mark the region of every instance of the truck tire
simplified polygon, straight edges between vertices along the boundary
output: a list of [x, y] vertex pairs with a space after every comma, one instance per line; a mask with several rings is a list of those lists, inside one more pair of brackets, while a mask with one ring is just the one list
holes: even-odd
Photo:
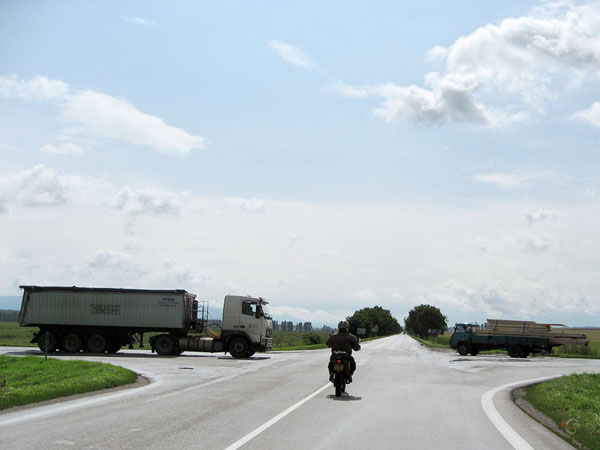
[[250, 351], [248, 342], [245, 338], [241, 337], [237, 337], [232, 339], [229, 343], [228, 350], [231, 355], [236, 358], [245, 358], [249, 356]]
[[107, 340], [105, 336], [101, 334], [94, 334], [89, 337], [86, 345], [89, 352], [94, 353], [105, 353], [107, 346]]
[[78, 334], [74, 333], [68, 333], [63, 337], [62, 342], [62, 351], [69, 353], [77, 353], [81, 350], [82, 346], [82, 339]]
[[457, 348], [458, 352], [461, 356], [466, 356], [469, 352], [469, 346], [465, 343], [460, 343]]
[[[39, 335], [38, 342], [38, 346], [42, 352], [52, 353], [57, 349], [58, 345], [58, 341], [56, 337], [53, 333], [49, 331], [45, 331]], [[46, 349], [46, 340], [48, 344]]]
[[519, 345], [513, 344], [514, 345], [509, 345], [507, 349], [507, 352], [510, 357], [515, 358], [520, 357], [521, 353], [521, 349]]
[[172, 355], [176, 353], [177, 346], [175, 340], [172, 336], [165, 334], [157, 336], [154, 340], [154, 348], [157, 354], [165, 356], [166, 355]]
[[479, 348], [471, 348], [470, 353], [472, 356], [476, 356], [480, 351]]
[[531, 352], [529, 348], [524, 346], [520, 348], [520, 355], [518, 355], [522, 358], [527, 358]]

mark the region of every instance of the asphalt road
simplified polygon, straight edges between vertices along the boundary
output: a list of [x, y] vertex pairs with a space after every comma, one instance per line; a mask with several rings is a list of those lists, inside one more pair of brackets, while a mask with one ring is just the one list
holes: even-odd
[[[512, 359], [502, 355], [461, 357], [454, 353], [428, 350], [407, 336], [396, 336], [363, 344], [362, 350], [355, 355], [358, 365], [354, 383], [349, 385], [345, 396], [336, 399], [327, 378], [328, 350], [255, 354], [248, 360], [237, 360], [221, 354], [185, 353], [178, 357], [160, 357], [141, 350], [127, 350], [111, 356], [80, 355], [58, 357], [98, 360], [124, 366], [148, 377], [152, 382], [146, 386], [42, 406], [0, 413], [0, 449], [220, 449], [394, 449], [557, 449], [572, 448], [561, 439], [526, 415], [511, 402], [509, 388], [497, 389], [517, 382], [585, 371], [600, 372], [600, 361], [545, 358]], [[41, 354], [33, 349], [0, 347], [0, 353], [16, 355]]]

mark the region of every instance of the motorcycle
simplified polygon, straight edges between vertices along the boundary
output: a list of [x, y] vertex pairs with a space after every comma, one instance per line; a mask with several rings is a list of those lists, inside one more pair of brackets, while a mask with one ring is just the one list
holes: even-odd
[[346, 356], [346, 352], [342, 351], [336, 351], [332, 353], [330, 364], [333, 363], [333, 367], [331, 369], [333, 373], [332, 382], [335, 388], [335, 396], [340, 397], [345, 390], [345, 388], [350, 369], [350, 362]]

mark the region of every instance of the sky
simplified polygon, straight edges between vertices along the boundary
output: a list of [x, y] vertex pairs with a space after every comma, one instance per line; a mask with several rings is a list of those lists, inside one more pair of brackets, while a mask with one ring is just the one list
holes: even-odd
[[364, 307], [383, 306], [401, 321], [418, 304], [436, 305], [450, 323], [502, 318], [582, 326], [600, 326], [600, 2], [476, 1], [167, 2], [151, 1], [0, 1], [0, 297], [19, 297], [21, 284], [189, 290], [218, 309], [225, 294], [248, 294], [269, 299], [275, 319], [332, 324]]

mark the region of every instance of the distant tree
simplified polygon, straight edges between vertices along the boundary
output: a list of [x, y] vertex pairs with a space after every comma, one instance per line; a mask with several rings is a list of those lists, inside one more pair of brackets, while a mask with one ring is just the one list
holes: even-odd
[[296, 325], [296, 331], [303, 331], [303, 324], [302, 322], [298, 322]]
[[303, 325], [303, 331], [308, 332], [312, 331], [312, 323], [310, 322], [305, 322]]
[[404, 320], [406, 330], [409, 334], [413, 334], [426, 339], [429, 334], [429, 330], [433, 329], [444, 330], [447, 328], [447, 319], [437, 307], [429, 305], [423, 304], [412, 309]]
[[321, 328], [321, 330], [322, 332], [331, 333], [332, 329], [330, 326], [324, 325]]
[[278, 321], [274, 320], [273, 321], [273, 330], [275, 331], [279, 330], [279, 325]]
[[294, 330], [294, 326], [293, 322], [289, 321], [288, 321], [286, 325], [286, 331], [292, 331]]
[[369, 308], [364, 308], [356, 312], [351, 316], [347, 318], [350, 325], [350, 332], [356, 334], [358, 328], [364, 328], [367, 333], [364, 337], [379, 336], [386, 336], [401, 333], [403, 329], [396, 319], [392, 316], [390, 311], [379, 306]]

